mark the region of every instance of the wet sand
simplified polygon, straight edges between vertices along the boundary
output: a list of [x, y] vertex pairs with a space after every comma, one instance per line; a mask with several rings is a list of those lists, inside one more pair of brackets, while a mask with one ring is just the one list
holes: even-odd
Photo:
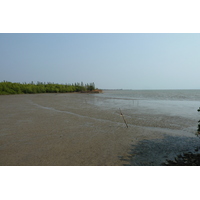
[[[141, 113], [134, 114], [128, 110], [122, 110], [122, 111], [130, 128], [126, 128], [118, 109], [109, 108], [103, 105], [99, 106], [94, 103], [100, 94], [86, 94], [73, 93], [69, 94], [38, 94], [16, 95], [6, 95], [0, 96], [0, 165], [5, 166], [102, 166], [139, 165], [159, 165], [166, 158], [170, 159], [174, 154], [190, 147], [190, 144], [194, 145], [198, 144], [197, 138], [191, 134], [190, 129], [195, 132], [195, 121], [182, 118], [176, 118], [176, 124], [172, 117], [161, 115], [152, 115]], [[170, 144], [170, 141], [177, 141], [178, 136], [185, 140], [176, 148], [172, 150], [166, 146], [162, 150], [162, 154], [158, 154], [161, 147], [162, 143]], [[160, 141], [158, 145], [154, 145], [144, 145], [144, 141]], [[141, 152], [146, 154], [141, 158]], [[138, 150], [138, 145], [143, 147]]]

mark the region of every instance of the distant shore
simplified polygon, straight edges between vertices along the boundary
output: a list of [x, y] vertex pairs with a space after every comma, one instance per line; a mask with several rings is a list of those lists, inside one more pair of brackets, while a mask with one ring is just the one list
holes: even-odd
[[103, 93], [103, 90], [97, 89], [90, 91], [82, 91], [79, 93]]
[[4, 81], [2, 82], [0, 82], [0, 95], [17, 94], [26, 94], [45, 93], [64, 93], [79, 92], [96, 93], [100, 93], [100, 90], [96, 88], [94, 83], [87, 84], [83, 84], [83, 82], [79, 83], [71, 84], [66, 84], [50, 83], [37, 82], [37, 84], [33, 83], [34, 82], [28, 83], [15, 83]]

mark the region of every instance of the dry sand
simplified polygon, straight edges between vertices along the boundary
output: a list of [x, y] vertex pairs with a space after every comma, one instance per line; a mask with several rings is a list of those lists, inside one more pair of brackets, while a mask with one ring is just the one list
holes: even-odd
[[[136, 144], [142, 140], [155, 137], [156, 139], [164, 137], [161, 130], [147, 129], [140, 126], [155, 126], [155, 120], [149, 120], [152, 118], [144, 115], [141, 121], [141, 117], [135, 118], [132, 116], [125, 116], [130, 128], [126, 128], [122, 118], [117, 110], [97, 106], [90, 102], [96, 101], [96, 97], [92, 94], [85, 94], [73, 93], [71, 94], [39, 94], [17, 95], [8, 95], [0, 96], [0, 165], [3, 166], [90, 166], [116, 166], [129, 164], [126, 159], [121, 159], [129, 156], [131, 146]], [[165, 122], [160, 126], [165, 128]]]

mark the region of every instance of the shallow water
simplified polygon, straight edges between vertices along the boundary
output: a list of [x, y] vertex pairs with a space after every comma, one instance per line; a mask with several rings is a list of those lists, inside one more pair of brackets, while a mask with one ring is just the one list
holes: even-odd
[[95, 95], [94, 99], [91, 99], [90, 103], [101, 107], [105, 109], [113, 108], [116, 109], [120, 108], [122, 109], [129, 110], [133, 109], [138, 113], [160, 114], [164, 114], [172, 116], [178, 116], [196, 120], [198, 116], [197, 110], [200, 105], [200, 90], [170, 90], [162, 91], [158, 90], [152, 91], [134, 91], [130, 90], [130, 91], [117, 90], [115, 91], [105, 91], [101, 96]]

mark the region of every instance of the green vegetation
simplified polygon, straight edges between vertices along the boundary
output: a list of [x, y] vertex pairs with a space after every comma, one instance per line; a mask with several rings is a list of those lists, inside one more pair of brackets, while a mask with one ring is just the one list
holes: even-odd
[[33, 82], [26, 84], [28, 83], [15, 83], [4, 81], [5, 82], [0, 82], [0, 95], [15, 94], [25, 94], [44, 93], [58, 93], [77, 92], [84, 92], [91, 91], [95, 90], [95, 86], [94, 83], [86, 84], [84, 86], [83, 82], [79, 83], [71, 84], [63, 84], [47, 83], [37, 82], [37, 84], [34, 84]]

